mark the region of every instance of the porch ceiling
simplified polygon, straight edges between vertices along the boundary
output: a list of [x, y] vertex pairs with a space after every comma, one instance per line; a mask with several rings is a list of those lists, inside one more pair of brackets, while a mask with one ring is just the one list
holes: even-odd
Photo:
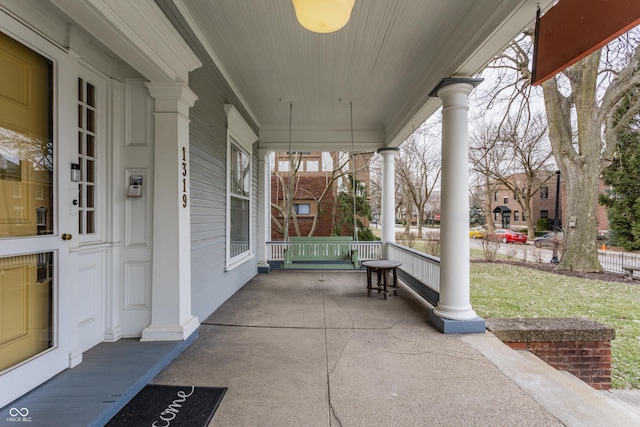
[[[353, 119], [357, 148], [366, 149], [397, 146], [440, 106], [439, 99], [429, 98], [428, 94], [443, 77], [473, 75], [502, 47], [520, 31], [534, 20], [537, 0], [356, 0], [350, 21], [343, 29], [331, 34], [315, 34], [298, 25], [291, 0], [238, 1], [234, 0], [173, 0], [228, 78], [259, 127], [261, 147], [286, 149], [288, 139], [289, 101], [293, 102], [293, 146], [297, 149], [325, 148], [350, 142], [350, 124], [349, 101], [353, 101]], [[544, 8], [550, 1], [540, 2]]]
[[289, 100], [293, 103], [292, 148], [296, 150], [351, 149], [349, 101], [353, 102], [354, 137], [356, 151], [398, 146], [440, 106], [440, 100], [428, 95], [443, 78], [454, 76], [470, 77], [478, 72], [491, 57], [534, 20], [537, 3], [545, 10], [553, 0], [356, 0], [350, 21], [343, 29], [331, 34], [318, 34], [307, 31], [297, 23], [291, 0], [139, 0], [135, 2], [108, 0], [49, 0], [149, 79], [185, 80], [188, 71], [198, 67], [198, 59], [176, 53], [182, 51], [179, 38], [156, 4], [173, 4], [213, 59], [258, 127], [261, 148], [288, 150]]

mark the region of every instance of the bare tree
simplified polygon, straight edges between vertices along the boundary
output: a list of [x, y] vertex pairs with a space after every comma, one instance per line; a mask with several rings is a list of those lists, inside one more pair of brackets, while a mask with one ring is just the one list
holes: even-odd
[[[614, 123], [612, 113], [626, 93], [640, 86], [640, 29], [631, 31], [541, 84], [549, 127], [549, 138], [555, 159], [564, 179], [566, 194], [564, 217], [565, 231], [564, 254], [558, 268], [579, 271], [598, 271], [602, 269], [598, 261], [595, 238], [596, 230], [596, 211], [598, 199], [598, 185], [601, 173], [612, 157], [618, 132], [628, 124], [630, 118], [640, 110], [640, 103], [635, 103], [626, 116]], [[525, 32], [496, 57], [490, 68], [498, 71], [500, 86], [493, 105], [506, 99], [508, 107], [520, 114], [530, 114], [532, 104], [528, 102], [532, 92], [530, 77], [531, 32]]]
[[[271, 207], [279, 214], [271, 216], [272, 228], [283, 236], [286, 241], [291, 234], [290, 228], [293, 224], [295, 236], [301, 236], [301, 231], [297, 215], [293, 206], [295, 200], [301, 198], [315, 201], [318, 207], [318, 215], [313, 216], [311, 227], [307, 235], [312, 236], [316, 229], [325, 200], [337, 197], [336, 186], [338, 182], [344, 187], [344, 191], [353, 192], [348, 176], [355, 172], [350, 166], [352, 157], [345, 153], [335, 152], [331, 154], [331, 165], [325, 164], [321, 168], [329, 168], [325, 181], [323, 190], [318, 194], [301, 187], [299, 172], [304, 159], [302, 153], [288, 153], [288, 166], [282, 170], [274, 173], [273, 178], [277, 181], [275, 200], [283, 200], [283, 204], [272, 203]], [[370, 157], [372, 153], [358, 153], [354, 156], [362, 157], [366, 156]], [[368, 162], [362, 161], [361, 166], [356, 172], [366, 168]], [[332, 224], [335, 223], [335, 209], [331, 216]], [[334, 199], [333, 206], [337, 205]]]
[[396, 158], [396, 173], [403, 191], [403, 195], [407, 209], [407, 219], [409, 225], [413, 216], [410, 207], [416, 206], [417, 214], [418, 238], [423, 236], [422, 230], [425, 219], [426, 206], [431, 194], [439, 183], [441, 168], [439, 145], [426, 139], [426, 129], [422, 126], [408, 138], [402, 145]]
[[486, 186], [492, 188], [496, 185], [509, 190], [513, 195], [527, 219], [528, 236], [531, 240], [534, 236], [534, 225], [532, 211], [532, 199], [539, 191], [553, 176], [551, 172], [553, 168], [552, 152], [546, 139], [547, 127], [546, 120], [542, 113], [537, 113], [519, 122], [517, 116], [513, 117], [509, 116], [502, 118], [502, 123], [486, 123], [478, 128], [476, 134], [472, 136], [470, 153], [473, 169], [485, 178]]

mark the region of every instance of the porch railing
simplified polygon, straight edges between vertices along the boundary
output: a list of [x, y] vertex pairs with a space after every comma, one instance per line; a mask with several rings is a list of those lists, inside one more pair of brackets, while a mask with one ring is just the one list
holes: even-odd
[[395, 243], [387, 243], [387, 257], [392, 260], [402, 262], [402, 266], [399, 269], [399, 277], [432, 305], [437, 305], [439, 298], [440, 276], [440, 262], [439, 258], [427, 254]]
[[[381, 259], [382, 247], [381, 241], [359, 241], [352, 243], [352, 249], [357, 250], [358, 252], [358, 261], [364, 261], [377, 259]], [[266, 243], [266, 251], [267, 261], [284, 261], [284, 250], [290, 248], [290, 242], [286, 241], [271, 241]], [[318, 244], [322, 244], [320, 241]]]
[[[398, 271], [399, 277], [417, 293], [434, 306], [438, 304], [439, 296], [440, 274], [440, 259], [422, 252], [394, 243], [387, 243], [387, 259], [403, 262]], [[353, 248], [358, 250], [358, 258], [360, 262], [382, 258], [382, 242], [352, 242]], [[284, 255], [285, 249], [290, 248], [290, 242], [284, 241], [272, 241], [266, 243], [267, 251], [267, 261], [284, 262]]]
[[290, 249], [290, 242], [286, 241], [271, 241], [266, 243], [266, 253], [267, 261], [284, 261], [284, 253], [285, 249]]

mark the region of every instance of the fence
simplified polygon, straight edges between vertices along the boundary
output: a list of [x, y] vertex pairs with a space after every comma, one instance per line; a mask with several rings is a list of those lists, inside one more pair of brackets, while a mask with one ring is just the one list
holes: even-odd
[[640, 254], [607, 250], [598, 250], [598, 258], [600, 263], [604, 270], [611, 272], [623, 274], [623, 266], [635, 267], [640, 268]]

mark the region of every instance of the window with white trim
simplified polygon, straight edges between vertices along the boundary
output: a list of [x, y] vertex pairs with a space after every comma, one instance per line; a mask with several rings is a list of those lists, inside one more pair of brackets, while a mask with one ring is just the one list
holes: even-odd
[[227, 115], [227, 187], [226, 254], [226, 270], [231, 269], [243, 263], [252, 257], [253, 251], [251, 240], [252, 220], [252, 181], [252, 149], [257, 137], [240, 113], [233, 105], [225, 104], [225, 111]]
[[230, 173], [230, 191], [229, 195], [230, 211], [230, 259], [236, 258], [248, 252], [249, 252], [250, 220], [250, 202], [251, 166], [250, 156], [236, 145], [234, 139], [230, 138], [231, 143], [230, 152], [230, 161], [229, 165]]

